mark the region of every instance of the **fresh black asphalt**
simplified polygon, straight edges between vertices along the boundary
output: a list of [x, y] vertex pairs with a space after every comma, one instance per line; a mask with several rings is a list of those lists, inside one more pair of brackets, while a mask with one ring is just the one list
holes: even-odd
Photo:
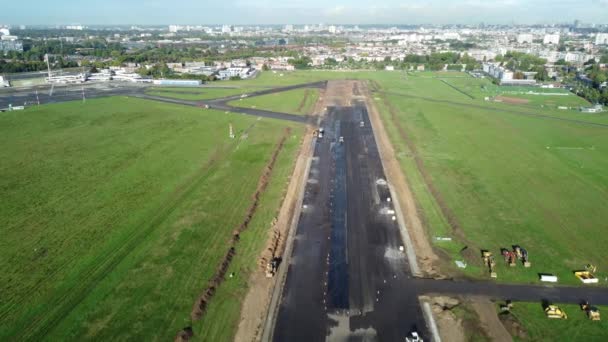
[[[387, 341], [401, 341], [414, 329], [426, 336], [425, 322], [418, 301], [418, 292], [412, 285], [405, 253], [399, 250], [401, 238], [398, 225], [389, 213], [392, 205], [382, 166], [365, 105], [356, 102], [354, 106], [329, 108], [323, 124], [325, 136], [317, 141], [304, 199], [304, 207], [298, 224], [289, 268], [273, 336], [274, 341], [374, 340]], [[340, 135], [344, 137], [344, 143], [339, 142]]]

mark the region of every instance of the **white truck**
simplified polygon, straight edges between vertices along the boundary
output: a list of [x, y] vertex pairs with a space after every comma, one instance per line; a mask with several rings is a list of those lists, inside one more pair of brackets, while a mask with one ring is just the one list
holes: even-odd
[[418, 333], [414, 331], [414, 332], [411, 333], [410, 336], [406, 337], [406, 342], [423, 342], [423, 340], [419, 335]]

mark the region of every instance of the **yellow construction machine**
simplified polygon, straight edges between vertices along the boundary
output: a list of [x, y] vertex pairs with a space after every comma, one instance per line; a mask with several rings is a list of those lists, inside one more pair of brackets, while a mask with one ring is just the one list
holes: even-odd
[[545, 313], [547, 317], [547, 318], [558, 319], [567, 319], [567, 314], [561, 309], [558, 306], [554, 305], [548, 305], [545, 309]]

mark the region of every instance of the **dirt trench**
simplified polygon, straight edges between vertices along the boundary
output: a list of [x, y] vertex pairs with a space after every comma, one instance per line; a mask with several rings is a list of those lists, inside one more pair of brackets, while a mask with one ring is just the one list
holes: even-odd
[[[214, 275], [209, 281], [206, 288], [194, 303], [191, 313], [191, 321], [199, 321], [204, 315], [211, 299], [212, 299], [217, 289], [224, 280], [230, 264], [237, 252], [237, 247], [241, 234], [248, 228], [251, 221], [254, 216], [260, 200], [261, 196], [267, 187], [276, 161], [279, 155], [282, 150], [286, 140], [291, 134], [291, 128], [286, 128], [283, 133], [273, 152], [269, 161], [264, 168], [261, 176], [258, 181], [256, 189], [252, 196], [252, 202], [248, 209], [242, 222], [234, 231], [229, 243], [229, 247], [216, 271]], [[179, 341], [189, 340], [193, 335], [192, 328], [188, 327], [179, 331], [174, 340]]]
[[[310, 94], [310, 89], [305, 89], [304, 96], [300, 102], [298, 106], [296, 111], [300, 113], [301, 113], [302, 109], [303, 109]], [[309, 113], [304, 113], [307, 114]]]

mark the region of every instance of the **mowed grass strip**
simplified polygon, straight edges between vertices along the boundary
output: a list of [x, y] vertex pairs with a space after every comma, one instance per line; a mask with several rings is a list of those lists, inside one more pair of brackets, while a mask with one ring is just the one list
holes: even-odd
[[277, 112], [301, 115], [311, 114], [314, 106], [319, 96], [319, 90], [312, 88], [300, 88], [281, 92], [241, 99], [229, 102], [230, 105], [247, 108], [254, 108], [268, 110]]
[[[263, 169], [285, 127], [283, 123], [134, 99], [108, 98], [103, 99], [46, 106], [6, 114], [0, 117], [2, 151], [0, 220], [3, 239], [0, 253], [2, 294], [0, 338], [30, 340], [101, 339], [110, 340], [123, 339], [170, 340], [180, 329], [191, 325], [190, 314], [194, 302], [217, 267], [233, 231], [242, 220]], [[275, 180], [274, 174], [267, 194], [262, 197], [267, 205], [258, 209], [260, 216], [266, 218], [277, 209], [285, 179]], [[301, 130], [295, 126], [294, 135], [275, 169], [279, 177], [289, 174]], [[249, 257], [255, 256], [266, 237], [252, 236]], [[228, 123], [233, 123], [238, 139], [228, 139]], [[222, 318], [238, 320], [238, 307]], [[258, 231], [263, 231], [271, 222], [259, 221]]]
[[[501, 113], [499, 109], [470, 108], [389, 94], [385, 98], [392, 105], [397, 121], [406, 131], [406, 139], [411, 139], [424, 163], [424, 171], [429, 174], [432, 183], [455, 216], [467, 239], [472, 252], [466, 272], [474, 277], [487, 277], [487, 270], [481, 267], [478, 255], [480, 249], [489, 249], [499, 255], [499, 248], [519, 244], [528, 249], [533, 267], [526, 269], [520, 266], [514, 268], [506, 267], [498, 255], [498, 281], [536, 282], [540, 271], [559, 275], [561, 283], [581, 284], [572, 274], [573, 270], [582, 268], [588, 263], [605, 264], [608, 260], [602, 248], [608, 241], [602, 233], [607, 227], [608, 211], [602, 209], [608, 198], [608, 176], [605, 171], [608, 165], [605, 152], [608, 148], [608, 128], [541, 118]], [[430, 230], [430, 236], [456, 235], [420, 173], [413, 154], [396, 128], [396, 124], [382, 98], [377, 102], [405, 173], [411, 183]], [[465, 241], [451, 243], [435, 242], [455, 259], [465, 258], [457, 252], [465, 245]], [[430, 88], [428, 96], [435, 96]]]
[[511, 312], [513, 316], [523, 329], [525, 333], [520, 336], [514, 335], [514, 341], [553, 341], [566, 340], [575, 342], [592, 341], [605, 341], [607, 336], [608, 324], [605, 318], [608, 311], [608, 306], [597, 306], [602, 316], [602, 321], [593, 321], [588, 318], [585, 311], [581, 310], [580, 305], [570, 304], [558, 304], [559, 308], [563, 310], [567, 315], [568, 319], [551, 319], [547, 318], [541, 303], [535, 303], [525, 302], [523, 303], [515, 303]]

